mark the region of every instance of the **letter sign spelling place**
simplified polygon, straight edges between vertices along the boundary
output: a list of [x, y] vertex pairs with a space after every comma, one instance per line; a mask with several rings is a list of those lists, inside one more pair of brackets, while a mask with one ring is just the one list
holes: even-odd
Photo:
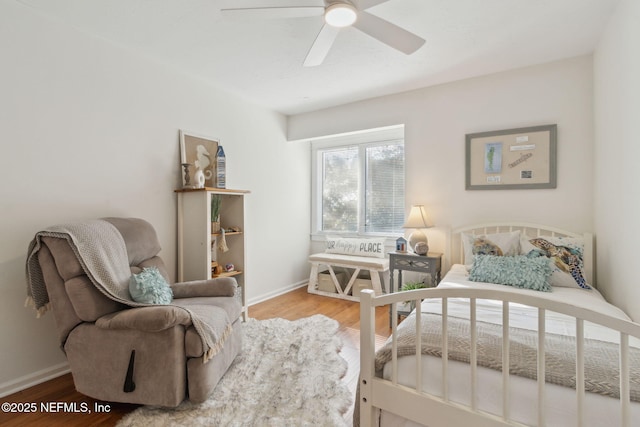
[[327, 246], [325, 252], [329, 253], [349, 255], [368, 257], [373, 257], [384, 258], [384, 238], [355, 238], [335, 237], [327, 236]]

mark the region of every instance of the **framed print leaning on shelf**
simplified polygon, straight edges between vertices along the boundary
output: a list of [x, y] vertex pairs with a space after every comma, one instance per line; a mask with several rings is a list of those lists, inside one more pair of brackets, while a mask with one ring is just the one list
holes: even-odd
[[200, 168], [203, 172], [205, 177], [205, 187], [216, 187], [216, 181], [215, 166], [216, 156], [219, 140], [180, 129], [180, 146], [181, 164], [189, 163], [191, 177], [195, 175], [196, 168]]
[[557, 188], [557, 163], [556, 159], [557, 141], [557, 125], [547, 125], [470, 134], [466, 134], [466, 177], [465, 186], [466, 190], [526, 189]]

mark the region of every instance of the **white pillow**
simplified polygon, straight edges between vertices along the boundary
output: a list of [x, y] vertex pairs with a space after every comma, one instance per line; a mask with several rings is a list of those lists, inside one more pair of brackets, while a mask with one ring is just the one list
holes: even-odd
[[497, 233], [480, 235], [475, 235], [466, 233], [462, 233], [461, 237], [464, 249], [464, 261], [465, 265], [469, 266], [473, 265], [474, 255], [477, 254], [503, 256], [511, 256], [520, 254], [520, 238], [521, 234], [520, 229], [512, 232]]
[[538, 237], [531, 237], [523, 235], [521, 239], [521, 254], [532, 256], [541, 255], [549, 258], [553, 271], [550, 281], [552, 286], [577, 288], [586, 289], [592, 289], [590, 285], [587, 283], [584, 268], [584, 241], [582, 238], [562, 237], [552, 237], [548, 236]]
[[384, 258], [385, 256], [384, 250], [385, 242], [385, 238], [351, 238], [327, 236], [327, 246], [325, 252], [328, 253], [370, 257]]

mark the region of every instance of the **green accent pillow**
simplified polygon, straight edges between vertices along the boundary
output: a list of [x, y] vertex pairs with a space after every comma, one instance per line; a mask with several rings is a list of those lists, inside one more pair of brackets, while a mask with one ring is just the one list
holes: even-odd
[[525, 255], [507, 256], [481, 255], [476, 255], [470, 271], [469, 280], [479, 282], [492, 283], [539, 291], [551, 292], [550, 278], [552, 273], [552, 268], [546, 257], [540, 257], [532, 258]]
[[173, 298], [173, 294], [169, 285], [158, 269], [157, 267], [145, 267], [143, 271], [137, 274], [133, 274], [130, 279], [129, 286], [129, 291], [133, 300], [137, 302], [151, 304], [170, 304]]

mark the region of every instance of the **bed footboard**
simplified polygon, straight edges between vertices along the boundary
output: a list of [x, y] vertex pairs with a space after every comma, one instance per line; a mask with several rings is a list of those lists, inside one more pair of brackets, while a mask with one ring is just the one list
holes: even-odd
[[[619, 357], [615, 362], [620, 380], [613, 386], [619, 409], [619, 426], [631, 427], [631, 404], [637, 409], [638, 403], [632, 400], [632, 394], [639, 394], [632, 387], [638, 379], [630, 380], [630, 370], [638, 377], [640, 368], [637, 364], [640, 357], [639, 350], [629, 344], [630, 337], [640, 338], [640, 325], [632, 322], [567, 303], [528, 294], [520, 294], [490, 289], [468, 288], [433, 288], [376, 296], [370, 290], [361, 293], [361, 338], [359, 399], [356, 403], [354, 421], [362, 426], [379, 425], [379, 410], [397, 414], [408, 420], [431, 427], [459, 425], [488, 426], [503, 426], [524, 425], [515, 421], [510, 413], [512, 389], [513, 362], [510, 358], [513, 330], [510, 326], [510, 309], [516, 305], [535, 307], [537, 315], [537, 331], [533, 331], [535, 381], [537, 381], [537, 396], [531, 400], [531, 405], [537, 405], [537, 414], [531, 425], [547, 425], [545, 403], [547, 399], [545, 341], [549, 338], [545, 329], [547, 313], [559, 313], [575, 319], [575, 345], [575, 361], [575, 384], [576, 426], [587, 425], [585, 396], [590, 393], [584, 386], [590, 383], [585, 376], [585, 343], [590, 342], [585, 336], [585, 321], [608, 328], [619, 337], [615, 345]], [[433, 395], [424, 390], [422, 381], [416, 381], [413, 386], [401, 385], [398, 379], [398, 358], [403, 357], [415, 358], [415, 378], [423, 378], [423, 355], [427, 342], [423, 343], [423, 316], [429, 316], [421, 310], [415, 310], [415, 346], [412, 351], [415, 356], [406, 356], [406, 336], [398, 332], [396, 303], [414, 300], [419, 308], [424, 300], [441, 301], [440, 327], [443, 332], [440, 338], [441, 376], [440, 395]], [[499, 339], [501, 343], [501, 379], [502, 410], [497, 413], [488, 413], [478, 406], [478, 326], [476, 302], [486, 300], [496, 301], [502, 312], [502, 324]], [[454, 323], [448, 312], [451, 301], [454, 297], [456, 301], [467, 300], [469, 309], [468, 358], [470, 377], [468, 381], [468, 406], [452, 401], [449, 394], [450, 377], [449, 361], [455, 350], [449, 340], [449, 322]], [[392, 334], [386, 346], [390, 349], [390, 358], [383, 363], [390, 364], [390, 379], [382, 379], [379, 359], [376, 367], [375, 330], [375, 307], [392, 304]]]

